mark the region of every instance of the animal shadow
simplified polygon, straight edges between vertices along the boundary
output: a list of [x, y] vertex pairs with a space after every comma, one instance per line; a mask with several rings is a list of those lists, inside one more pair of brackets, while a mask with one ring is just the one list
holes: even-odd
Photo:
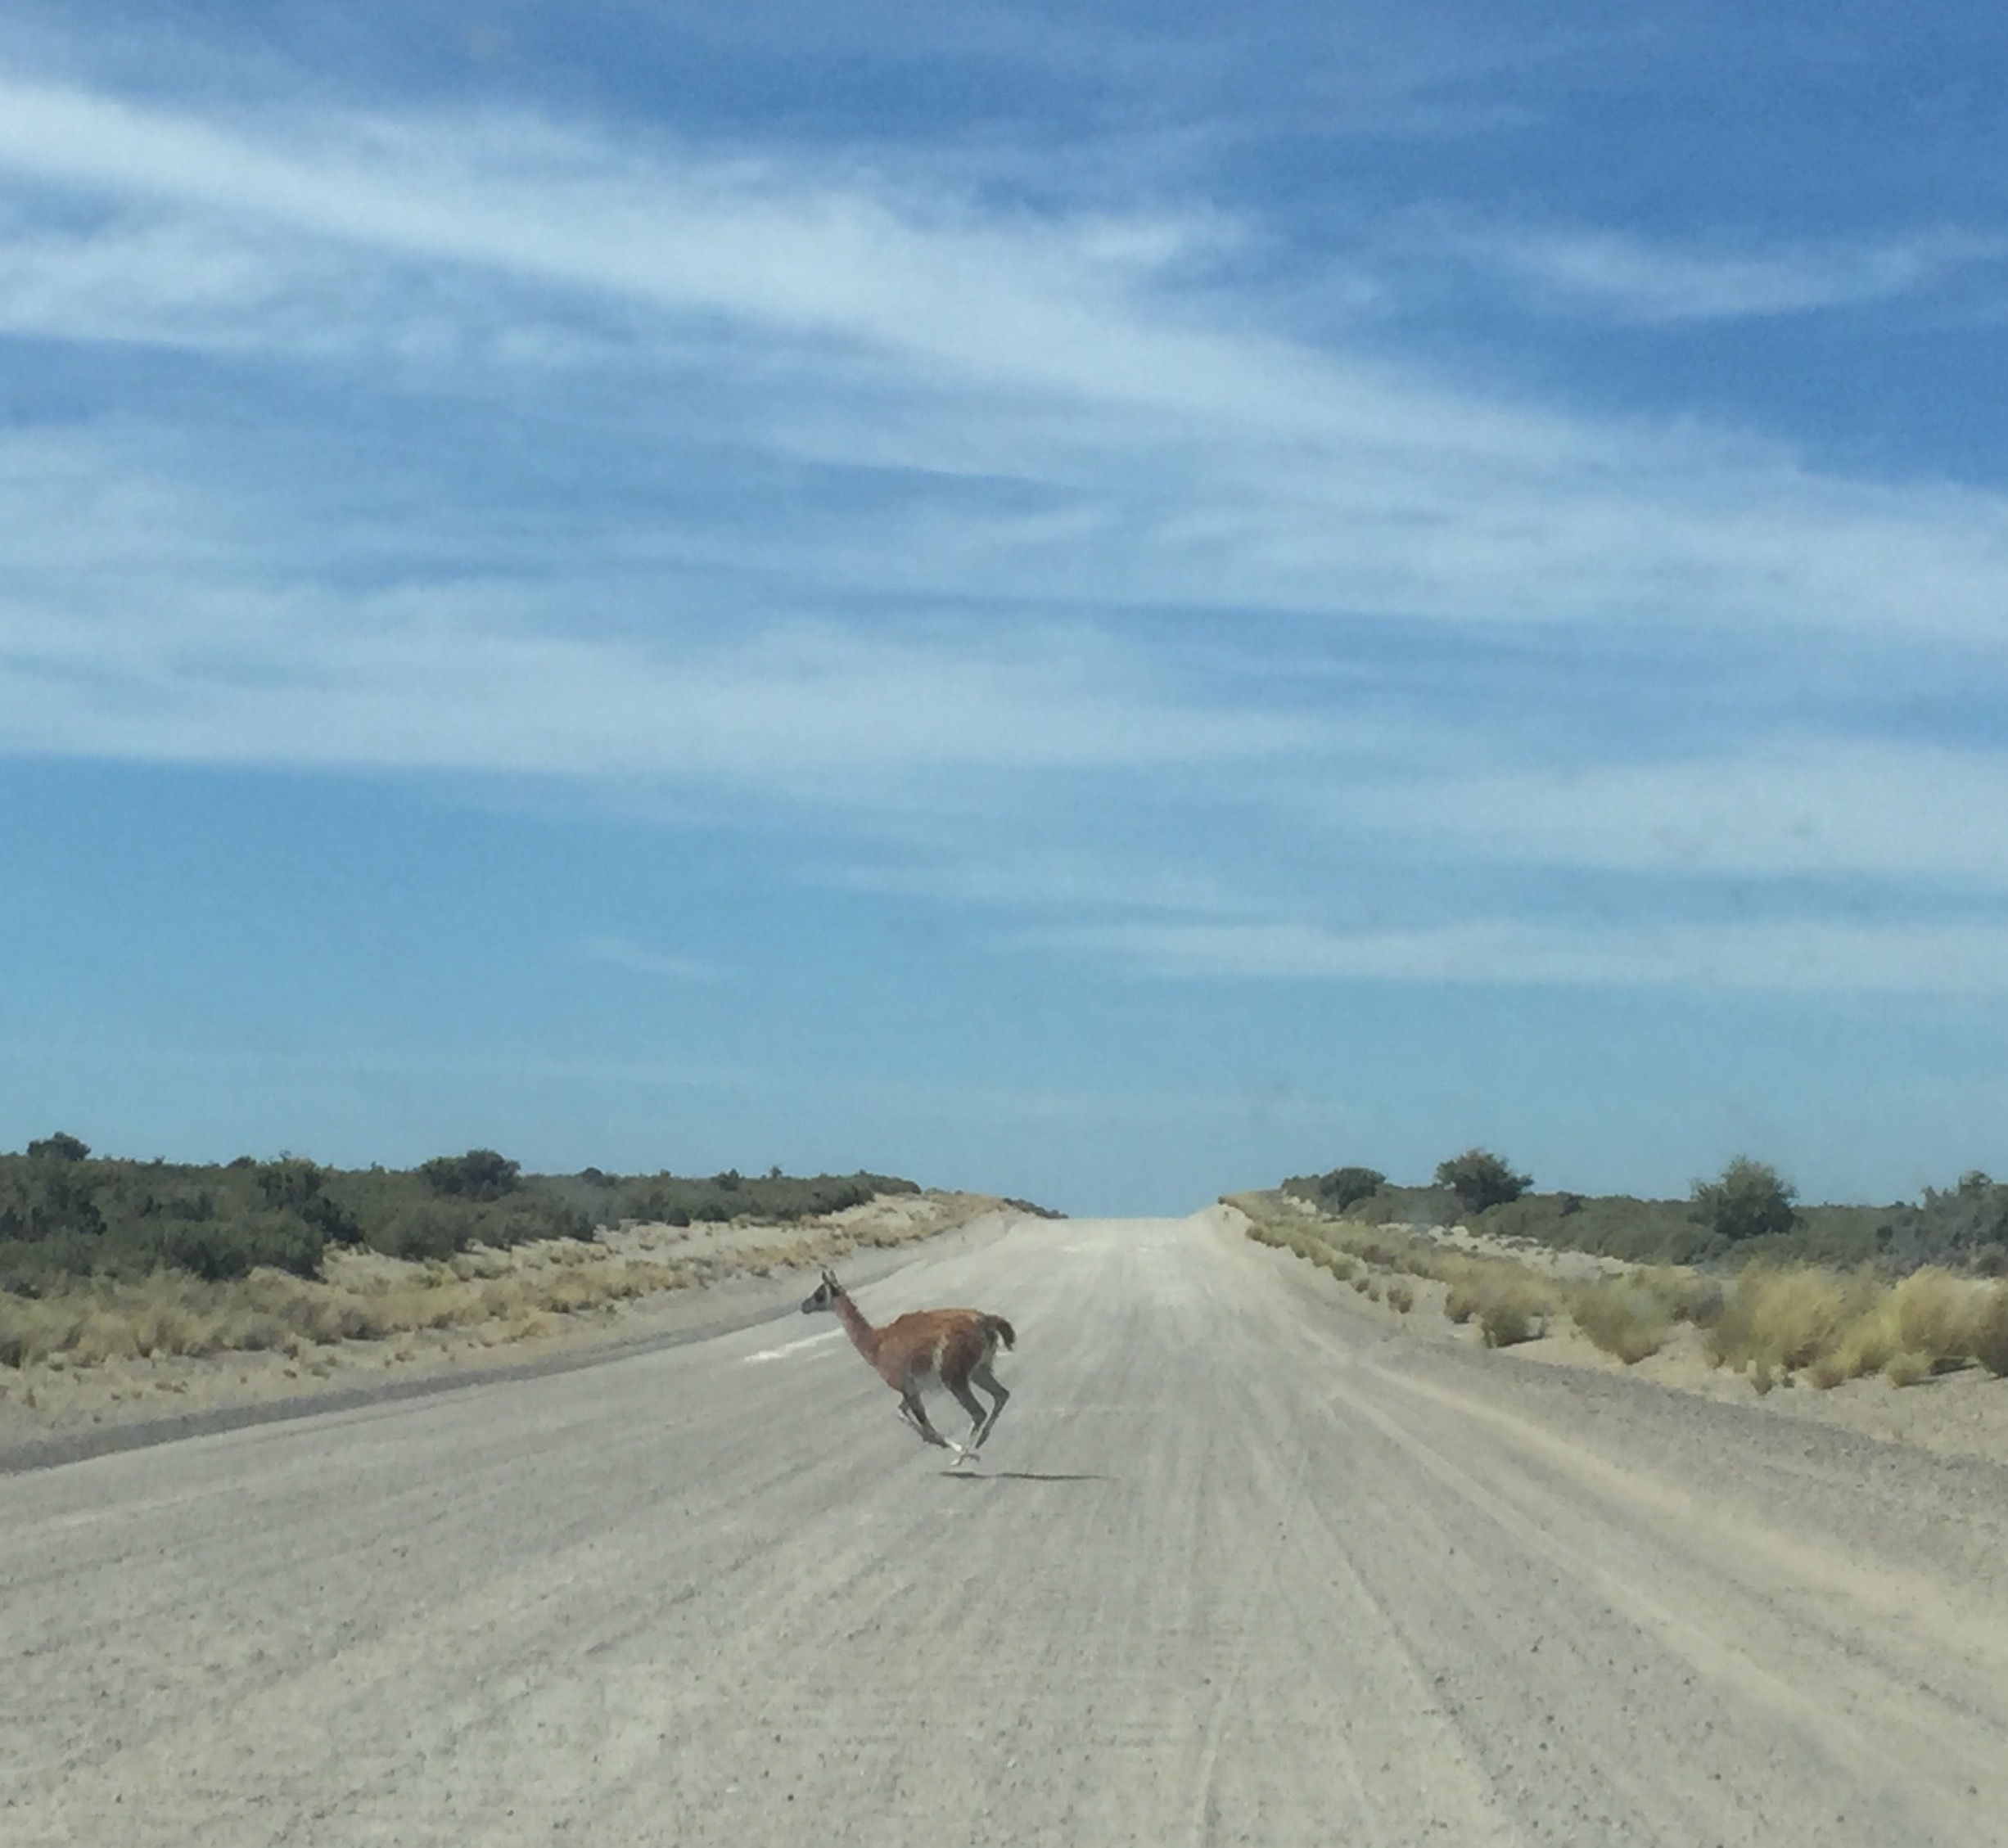
[[973, 1472], [945, 1469], [939, 1472], [944, 1479], [968, 1481], [1014, 1481], [1052, 1483], [1081, 1482], [1109, 1482], [1117, 1479], [1107, 1475], [1092, 1472], [1041, 1472], [1018, 1470], [983, 1470], [980, 1468]]

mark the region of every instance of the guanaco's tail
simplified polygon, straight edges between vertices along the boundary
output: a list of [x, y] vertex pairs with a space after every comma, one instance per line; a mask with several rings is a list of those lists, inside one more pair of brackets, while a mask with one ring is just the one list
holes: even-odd
[[1015, 1347], [1015, 1332], [1011, 1324], [1003, 1318], [994, 1315], [985, 1315], [982, 1318], [982, 1326], [986, 1335], [1000, 1341], [1008, 1350]]

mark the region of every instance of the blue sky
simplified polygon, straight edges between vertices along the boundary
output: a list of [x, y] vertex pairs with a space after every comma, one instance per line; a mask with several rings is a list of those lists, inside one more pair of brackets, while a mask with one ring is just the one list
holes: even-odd
[[1981, 7], [1199, 7], [22, 4], [0, 23], [0, 1147], [65, 1127], [106, 1151], [199, 1159], [278, 1150], [395, 1165], [480, 1143], [548, 1169], [877, 1168], [1091, 1210], [1183, 1210], [1222, 1190], [1355, 1161], [1409, 1179], [1483, 1142], [1555, 1187], [1675, 1192], [1741, 1151], [1776, 1161], [1810, 1197], [1892, 1199], [2008, 1160], [2008, 28]]

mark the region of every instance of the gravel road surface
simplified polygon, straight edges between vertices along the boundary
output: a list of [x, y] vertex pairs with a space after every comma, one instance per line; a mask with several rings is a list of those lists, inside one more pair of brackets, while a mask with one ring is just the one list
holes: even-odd
[[1022, 1222], [999, 1238], [930, 1248], [860, 1295], [868, 1314], [962, 1303], [1008, 1315], [1021, 1337], [999, 1370], [1014, 1392], [977, 1472], [950, 1472], [827, 1319], [798, 1317], [603, 1365], [161, 1445], [0, 1480], [0, 1842], [41, 1844], [726, 1844], [1192, 1843], [2008, 1844], [2008, 1473], [1609, 1376], [1540, 1368], [1367, 1318], [1320, 1272], [1242, 1239], [1219, 1209], [1183, 1221]]

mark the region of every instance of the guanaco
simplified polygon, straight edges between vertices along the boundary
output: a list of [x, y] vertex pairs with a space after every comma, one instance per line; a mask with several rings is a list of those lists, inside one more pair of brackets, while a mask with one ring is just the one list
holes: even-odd
[[[824, 1269], [818, 1289], [801, 1304], [802, 1314], [833, 1309], [859, 1353], [900, 1396], [900, 1413], [925, 1442], [954, 1451], [956, 1466], [976, 1454], [987, 1439], [1010, 1395], [990, 1370], [999, 1345], [1013, 1349], [1016, 1332], [1001, 1316], [967, 1309], [922, 1310], [903, 1314], [882, 1328], [873, 1328], [832, 1272]], [[920, 1393], [931, 1381], [939, 1381], [972, 1418], [971, 1440], [964, 1445], [944, 1436], [930, 1422]], [[971, 1389], [978, 1386], [994, 1400], [986, 1409]]]

